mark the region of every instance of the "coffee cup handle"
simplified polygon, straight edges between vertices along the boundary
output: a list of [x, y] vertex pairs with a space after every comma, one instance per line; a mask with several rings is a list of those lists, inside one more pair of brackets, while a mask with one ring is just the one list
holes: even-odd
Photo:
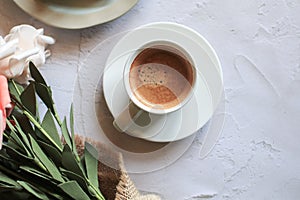
[[130, 102], [124, 110], [115, 118], [113, 122], [113, 126], [120, 132], [124, 132], [130, 128], [135, 122], [135, 120], [145, 112], [147, 112], [139, 108], [132, 102]]

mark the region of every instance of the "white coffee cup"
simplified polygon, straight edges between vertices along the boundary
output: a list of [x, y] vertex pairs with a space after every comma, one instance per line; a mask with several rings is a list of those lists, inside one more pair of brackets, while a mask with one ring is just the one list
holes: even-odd
[[[114, 125], [119, 131], [126, 132], [134, 125], [143, 126], [149, 126], [156, 127], [156, 131], [162, 128], [166, 118], [166, 114], [173, 112], [180, 109], [191, 99], [197, 80], [197, 73], [192, 56], [189, 52], [174, 42], [170, 41], [153, 41], [143, 45], [130, 55], [124, 67], [123, 76], [123, 83], [127, 93], [131, 101], [115, 119], [113, 123]], [[140, 55], [148, 49], [154, 49], [160, 52], [167, 52], [173, 55], [181, 58], [187, 61], [187, 63], [184, 68], [190, 72], [191, 80], [186, 83], [187, 87], [181, 88], [176, 91], [174, 89], [170, 89], [177, 98], [173, 101], [177, 103], [171, 103], [167, 106], [161, 103], [154, 103], [146, 100], [138, 95], [137, 89], [132, 87], [132, 79], [133, 63], [137, 58]], [[160, 70], [165, 69], [164, 73], [169, 72], [177, 77], [177, 81], [173, 79], [168, 81], [172, 76], [168, 77], [169, 74], [166, 75], [166, 82], [169, 82], [169, 86], [165, 83], [158, 85], [166, 88], [170, 88], [180, 80], [182, 81], [184, 77], [177, 71], [164, 64], [150, 63], [144, 66], [140, 65], [138, 69], [143, 70], [143, 67], [149, 67], [151, 75], [147, 80], [142, 80], [139, 86], [143, 87], [146, 84], [154, 84], [157, 78], [156, 73], [159, 74]], [[139, 74], [139, 79], [141, 79]], [[145, 117], [147, 115], [150, 117]]]

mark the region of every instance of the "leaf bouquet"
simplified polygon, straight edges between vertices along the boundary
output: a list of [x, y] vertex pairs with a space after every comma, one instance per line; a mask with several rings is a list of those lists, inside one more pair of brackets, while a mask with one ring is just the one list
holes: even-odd
[[[90, 143], [85, 143], [83, 155], [79, 155], [76, 148], [74, 129], [74, 119], [72, 105], [71, 107], [69, 119], [65, 117], [62, 121], [57, 113], [56, 107], [53, 100], [51, 89], [46, 83], [44, 79], [33, 63], [30, 63], [30, 71], [33, 79], [25, 88], [14, 81], [10, 80], [8, 84], [11, 98], [14, 108], [11, 114], [7, 119], [7, 127], [3, 134], [3, 145], [0, 151], [0, 193], [1, 199], [98, 199], [102, 200], [105, 199], [99, 188], [98, 175], [98, 152]], [[38, 98], [43, 102], [47, 109], [45, 115], [41, 117], [39, 113]], [[60, 135], [62, 135], [63, 141], [61, 139]]]

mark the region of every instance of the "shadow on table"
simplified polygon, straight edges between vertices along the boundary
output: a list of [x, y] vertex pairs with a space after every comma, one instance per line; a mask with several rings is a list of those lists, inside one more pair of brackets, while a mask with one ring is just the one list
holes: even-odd
[[156, 151], [163, 148], [170, 143], [161, 143], [146, 141], [146, 140], [133, 137], [123, 132], [118, 132], [113, 125], [113, 121], [114, 119], [109, 110], [107, 105], [105, 101], [103, 92], [101, 92], [100, 97], [99, 95], [97, 100], [100, 103], [96, 103], [96, 116], [97, 114], [98, 121], [104, 133], [109, 140], [115, 145], [123, 150], [135, 153], [147, 153]]

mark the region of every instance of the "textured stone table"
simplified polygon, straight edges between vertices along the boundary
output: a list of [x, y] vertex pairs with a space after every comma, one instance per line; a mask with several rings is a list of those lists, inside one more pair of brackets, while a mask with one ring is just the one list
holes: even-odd
[[191, 27], [205, 36], [215, 49], [219, 56], [223, 67], [226, 106], [225, 115], [225, 121], [221, 137], [213, 151], [204, 159], [199, 159], [199, 152], [204, 137], [199, 130], [191, 146], [180, 159], [171, 165], [161, 170], [144, 174], [133, 174], [132, 178], [139, 189], [143, 191], [156, 193], [169, 200], [231, 199], [256, 200], [264, 199], [286, 200], [297, 200], [300, 196], [300, 142], [299, 138], [300, 126], [300, 0], [246, 0], [242, 1], [230, 0], [223, 1], [213, 0], [193, 0], [189, 1], [171, 0], [166, 1], [154, 0], [142, 0], [129, 12], [117, 20], [90, 28], [79, 30], [66, 30], [50, 27], [34, 19], [22, 11], [10, 0], [0, 0], [0, 35], [7, 34], [11, 27], [23, 23], [45, 28], [45, 33], [57, 38], [57, 43], [51, 47], [52, 56], [41, 69], [52, 89], [61, 115], [67, 115], [71, 103], [76, 77], [80, 69], [82, 59], [98, 44], [110, 36], [146, 23], [158, 21], [168, 21], [177, 22]]

